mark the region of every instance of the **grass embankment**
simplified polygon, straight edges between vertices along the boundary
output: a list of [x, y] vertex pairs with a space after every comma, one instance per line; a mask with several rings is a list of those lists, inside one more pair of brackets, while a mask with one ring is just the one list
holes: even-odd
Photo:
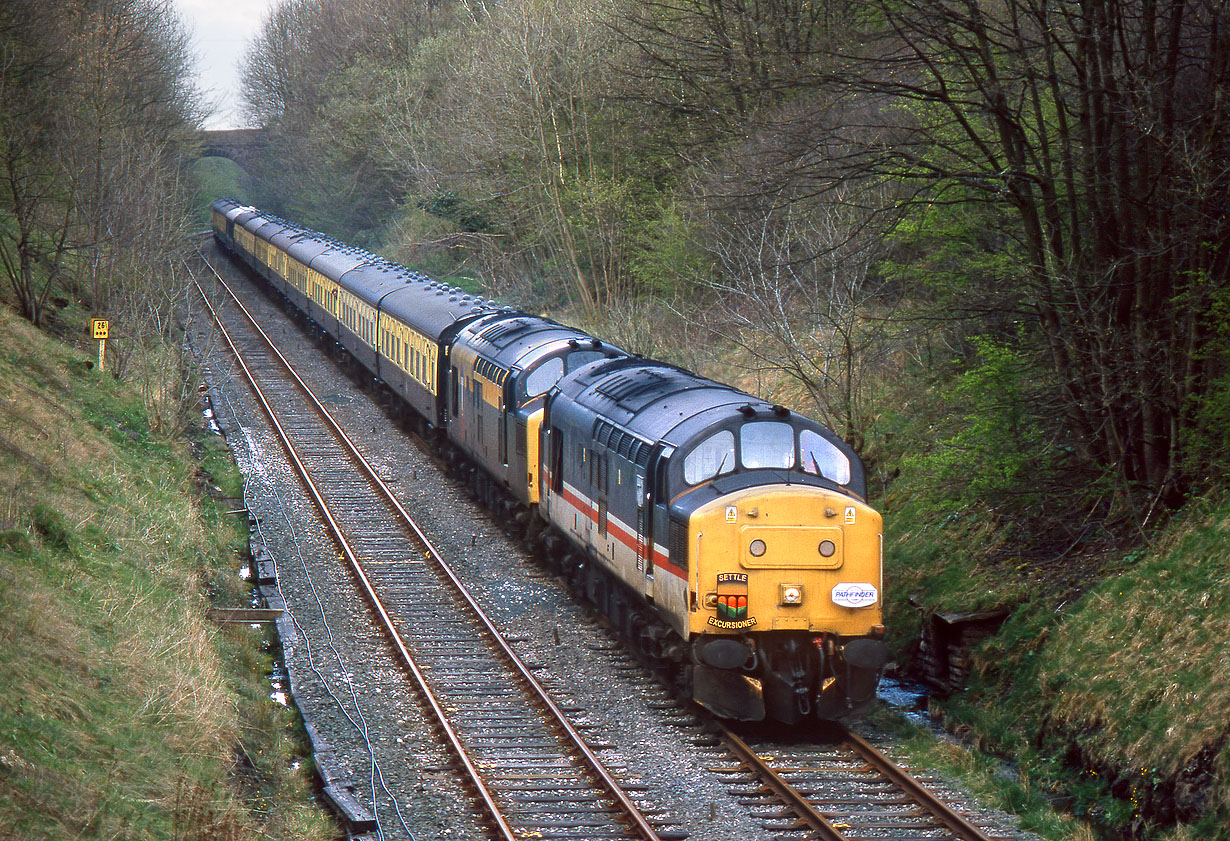
[[208, 229], [210, 225], [210, 210], [214, 201], [223, 197], [230, 197], [243, 202], [251, 202], [253, 191], [250, 185], [251, 179], [239, 165], [227, 158], [216, 156], [197, 158], [189, 167], [191, 175], [197, 186], [194, 216], [196, 227], [201, 230]]
[[246, 626], [215, 628], [204, 618], [210, 604], [247, 605], [247, 589], [236, 575], [247, 538], [245, 519], [228, 514], [241, 482], [219, 437], [200, 431], [192, 443], [153, 435], [140, 396], [110, 376], [90, 369], [87, 355], [48, 338], [5, 310], [0, 310], [0, 838], [43, 839], [83, 838], [168, 839], [331, 838], [334, 829], [312, 802], [307, 761], [297, 755], [293, 714], [268, 698], [271, 660], [262, 632]]
[[[1230, 501], [1194, 503], [1150, 544], [1118, 557], [1042, 563], [1025, 557], [994, 563], [965, 547], [986, 546], [992, 536], [971, 517], [926, 529], [917, 528], [920, 513], [889, 515], [886, 580], [894, 582], [897, 599], [891, 610], [899, 628], [911, 628], [918, 613], [903, 600], [914, 592], [923, 604], [941, 609], [1010, 607], [1013, 612], [1000, 632], [976, 648], [969, 689], [936, 704], [948, 723], [979, 745], [1013, 761], [1019, 780], [1002, 786], [1001, 801], [1018, 810], [1040, 792], [1083, 818], [1106, 837], [1230, 839]], [[1036, 828], [1055, 838], [1071, 831], [1039, 820]], [[1006, 558], [1002, 545], [993, 555]]]

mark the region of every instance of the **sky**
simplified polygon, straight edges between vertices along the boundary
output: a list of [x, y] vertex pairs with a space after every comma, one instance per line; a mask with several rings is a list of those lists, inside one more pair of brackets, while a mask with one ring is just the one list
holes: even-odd
[[248, 45], [258, 32], [263, 20], [277, 0], [172, 0], [193, 37], [193, 52], [196, 57], [197, 85], [214, 112], [205, 122], [205, 129], [224, 129], [244, 127], [240, 110], [239, 67]]

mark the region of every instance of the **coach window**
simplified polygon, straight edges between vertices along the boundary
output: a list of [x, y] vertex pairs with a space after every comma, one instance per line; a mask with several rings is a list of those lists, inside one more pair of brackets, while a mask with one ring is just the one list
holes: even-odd
[[526, 397], [535, 397], [546, 392], [562, 378], [564, 371], [564, 360], [559, 357], [553, 357], [545, 362], [529, 374], [525, 381]]
[[795, 462], [795, 440], [793, 428], [789, 424], [776, 422], [758, 422], [745, 424], [741, 430], [741, 460], [744, 467], [749, 469], [760, 468], [791, 468]]
[[851, 466], [848, 457], [832, 443], [812, 430], [804, 430], [800, 435], [800, 445], [803, 469], [807, 472], [823, 476], [841, 485], [848, 485], [851, 479]]
[[735, 449], [733, 432], [724, 430], [714, 434], [696, 446], [683, 460], [684, 479], [687, 484], [694, 485], [733, 470], [735, 466]]

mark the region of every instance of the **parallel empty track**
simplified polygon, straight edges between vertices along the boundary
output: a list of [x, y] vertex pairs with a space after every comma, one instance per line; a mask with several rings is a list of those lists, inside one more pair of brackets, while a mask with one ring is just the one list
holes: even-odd
[[987, 834], [856, 734], [844, 731], [839, 742], [830, 746], [809, 745], [765, 747], [752, 747], [724, 725], [718, 724], [722, 742], [741, 762], [729, 772], [750, 772], [757, 782], [753, 787], [731, 791], [763, 819], [767, 828], [785, 831], [806, 830], [825, 841], [854, 841], [858, 839], [886, 839], [890, 841], [912, 841], [956, 839], [963, 841], [993, 841]]
[[638, 786], [621, 780], [604, 766], [542, 684], [501, 635], [399, 502], [215, 272], [218, 289], [224, 290], [230, 302], [216, 311], [201, 289], [217, 325], [275, 429], [348, 564], [365, 599], [419, 691], [480, 810], [499, 838], [598, 839], [678, 839], [686, 836], [661, 818], [651, 819], [630, 792]]

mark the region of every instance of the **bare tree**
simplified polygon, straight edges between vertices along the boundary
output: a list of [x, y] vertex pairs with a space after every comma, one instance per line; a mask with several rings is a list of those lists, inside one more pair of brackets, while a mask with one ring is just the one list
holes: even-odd
[[35, 324], [41, 323], [48, 298], [57, 285], [66, 253], [75, 246], [72, 206], [67, 199], [67, 177], [62, 140], [67, 116], [56, 107], [60, 87], [70, 75], [71, 59], [59, 51], [57, 44], [65, 35], [61, 21], [35, 3], [5, 4], [0, 11], [0, 165], [3, 177], [2, 194], [9, 221], [0, 226], [0, 262], [22, 315]]
[[608, 25], [613, 6], [608, 0], [534, 2], [519, 0], [494, 6], [471, 34], [471, 42], [439, 128], [451, 141], [445, 157], [433, 159], [432, 167], [458, 181], [465, 179], [478, 186], [467, 191], [485, 199], [515, 240], [532, 244], [540, 266], [553, 264], [566, 279], [569, 297], [588, 318], [594, 316], [608, 297], [618, 294], [627, 282], [629, 174], [620, 168], [628, 150], [617, 145], [610, 105], [603, 97], [610, 60], [620, 49]]
[[299, 108], [309, 107], [311, 101], [304, 101], [314, 92], [308, 78], [313, 45], [312, 12], [320, 5], [313, 0], [289, 0], [272, 7], [259, 35], [251, 44], [245, 56], [242, 75], [242, 86], [248, 118], [256, 125], [270, 126]]
[[640, 127], [689, 166], [718, 146], [739, 141], [788, 117], [782, 107], [801, 97], [815, 98], [830, 70], [833, 54], [832, 43], [848, 32], [850, 8], [840, 4], [802, 0], [637, 0], [623, 4], [623, 14], [613, 25], [634, 49], [619, 67], [624, 83], [618, 94], [637, 105], [645, 121]]
[[1119, 479], [1120, 498], [1145, 520], [1159, 499], [1175, 500], [1183, 490], [1180, 451], [1187, 402], [1208, 384], [1211, 372], [1197, 351], [1211, 334], [1204, 314], [1230, 268], [1228, 105], [1230, 9], [1215, 0], [1180, 0], [1166, 4], [1086, 0], [1058, 5], [1037, 0], [1009, 0], [991, 5], [970, 0], [909, 0], [879, 6], [887, 26], [877, 39], [867, 37], [846, 81], [850, 87], [910, 105], [912, 129], [899, 131], [895, 144], [866, 149], [862, 168], [929, 186], [928, 201], [942, 201], [957, 190], [1012, 211], [1012, 233], [1026, 259], [1029, 300], [1066, 407], [1066, 418], [1088, 463], [1111, 470]]
[[[157, 213], [161, 201], [174, 202], [182, 197], [166, 185], [177, 176], [179, 151], [189, 145], [187, 127], [198, 121], [197, 96], [189, 87], [190, 55], [187, 35], [164, 0], [101, 0], [78, 23], [76, 74], [79, 80], [72, 127], [75, 137], [68, 146], [73, 156], [75, 206], [88, 232], [85, 247], [89, 256], [89, 287], [94, 305], [105, 310], [114, 279], [107, 263], [123, 250], [137, 251], [161, 231], [152, 231], [147, 217]], [[172, 229], [182, 230], [180, 218]]]
[[705, 246], [719, 266], [703, 283], [712, 293], [713, 314], [708, 323], [726, 342], [739, 346], [755, 363], [758, 390], [767, 394], [791, 384], [804, 392], [820, 418], [859, 449], [865, 444], [874, 412], [871, 407], [873, 388], [896, 344], [892, 294], [873, 268], [884, 258], [884, 240], [881, 232], [838, 191], [821, 201], [797, 199], [782, 192], [721, 209], [710, 203], [703, 226]]
[[5, 175], [3, 195], [13, 222], [0, 228], [0, 259], [23, 314], [36, 324], [43, 321], [47, 300], [67, 275], [75, 280], [84, 264], [90, 304], [105, 308], [111, 280], [105, 266], [119, 249], [138, 248], [147, 231], [139, 220], [165, 193], [159, 190], [126, 191], [123, 186], [140, 179], [148, 189], [153, 173], [174, 175], [193, 120], [195, 99], [187, 86], [188, 54], [186, 37], [165, 0], [106, 0], [86, 5], [16, 3], [4, 5], [0, 50], [0, 163]]

